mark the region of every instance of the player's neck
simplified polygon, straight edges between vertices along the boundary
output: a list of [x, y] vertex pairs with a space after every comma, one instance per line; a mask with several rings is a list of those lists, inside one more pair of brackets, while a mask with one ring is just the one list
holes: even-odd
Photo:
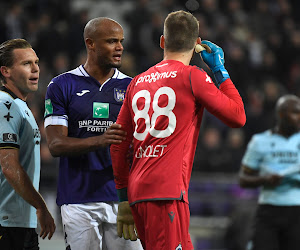
[[17, 87], [13, 84], [11, 84], [10, 82], [4, 85], [5, 87], [6, 88], [12, 92], [20, 99], [24, 101], [26, 101], [28, 94], [29, 93], [24, 93]]
[[274, 129], [275, 133], [282, 135], [282, 136], [287, 138], [298, 132], [298, 131], [288, 128], [286, 128], [282, 126], [276, 126]]
[[96, 65], [87, 63], [84, 66], [84, 68], [88, 74], [94, 78], [102, 85], [106, 80], [110, 78], [114, 75], [115, 69], [113, 68], [100, 68]]
[[174, 60], [179, 61], [186, 65], [189, 65], [193, 54], [193, 51], [189, 52], [173, 52], [165, 51], [164, 54], [164, 59], [162, 60]]

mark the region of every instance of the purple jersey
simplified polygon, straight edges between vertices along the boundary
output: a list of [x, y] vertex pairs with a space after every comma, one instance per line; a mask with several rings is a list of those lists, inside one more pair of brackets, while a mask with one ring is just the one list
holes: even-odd
[[[49, 125], [64, 125], [68, 127], [68, 137], [85, 138], [103, 134], [109, 126], [115, 122], [124, 99], [126, 90], [131, 78], [125, 75], [116, 69], [114, 75], [104, 83], [101, 86], [98, 81], [89, 75], [82, 65], [73, 70], [62, 74], [52, 79], [47, 89], [45, 101], [45, 127]], [[64, 156], [60, 157], [57, 197], [57, 203], [59, 206], [63, 204], [78, 204], [91, 202], [112, 201], [118, 201], [113, 175], [111, 159], [109, 152], [109, 147], [105, 148], [100, 148], [94, 151], [76, 156], [68, 157]]]

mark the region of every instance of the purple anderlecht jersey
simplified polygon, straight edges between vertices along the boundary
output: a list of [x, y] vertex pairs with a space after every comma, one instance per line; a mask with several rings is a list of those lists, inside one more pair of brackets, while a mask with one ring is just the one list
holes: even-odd
[[[63, 125], [68, 126], [68, 137], [85, 138], [103, 134], [109, 126], [115, 122], [124, 99], [126, 90], [132, 78], [125, 75], [116, 69], [114, 75], [104, 83], [101, 86], [98, 81], [89, 75], [82, 65], [73, 70], [62, 74], [52, 79], [47, 89], [45, 101], [45, 127], [51, 125]], [[115, 187], [111, 159], [109, 151], [109, 147], [105, 148], [100, 148], [94, 151], [76, 156], [68, 157], [64, 156], [60, 157], [57, 196], [57, 205], [68, 204], [78, 204], [91, 202], [112, 201], [118, 201]], [[65, 124], [57, 123], [57, 120], [64, 121], [65, 118]]]

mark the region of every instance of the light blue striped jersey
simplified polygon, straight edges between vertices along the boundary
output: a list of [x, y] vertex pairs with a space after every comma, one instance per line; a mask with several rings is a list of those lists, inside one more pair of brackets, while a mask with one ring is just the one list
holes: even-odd
[[[17, 97], [10, 91], [3, 87], [0, 90], [0, 149], [14, 149], [19, 150], [19, 160], [32, 182], [37, 191], [39, 187], [40, 171], [40, 132], [38, 126], [32, 113], [25, 102]], [[0, 225], [7, 227], [14, 227], [37, 228], [37, 222], [36, 209], [26, 202], [22, 197], [18, 195], [8, 182], [0, 169]]]
[[262, 187], [259, 196], [259, 204], [268, 204], [282, 206], [300, 205], [300, 133], [297, 133], [287, 138], [278, 134], [274, 133], [270, 130], [265, 131], [265, 132], [254, 135], [249, 143], [245, 154], [242, 160], [242, 164], [252, 169], [259, 171], [259, 173], [263, 175], [268, 174], [276, 174], [284, 176], [280, 185], [272, 188], [268, 187]]

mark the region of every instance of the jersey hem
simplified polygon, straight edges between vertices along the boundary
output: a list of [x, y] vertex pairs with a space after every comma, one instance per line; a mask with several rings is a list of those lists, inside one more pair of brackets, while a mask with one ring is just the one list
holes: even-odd
[[73, 204], [84, 204], [91, 203], [106, 202], [119, 202], [118, 197], [114, 198], [116, 199], [102, 200], [95, 200], [83, 201], [63, 202], [57, 202], [58, 207], [59, 206]]
[[173, 197], [167, 198], [151, 198], [138, 200], [130, 203], [128, 204], [131, 206], [137, 203], [149, 201], [156, 201], [171, 200], [184, 200], [183, 197], [182, 193], [180, 196], [181, 197], [174, 198], [176, 197], [171, 198]]

